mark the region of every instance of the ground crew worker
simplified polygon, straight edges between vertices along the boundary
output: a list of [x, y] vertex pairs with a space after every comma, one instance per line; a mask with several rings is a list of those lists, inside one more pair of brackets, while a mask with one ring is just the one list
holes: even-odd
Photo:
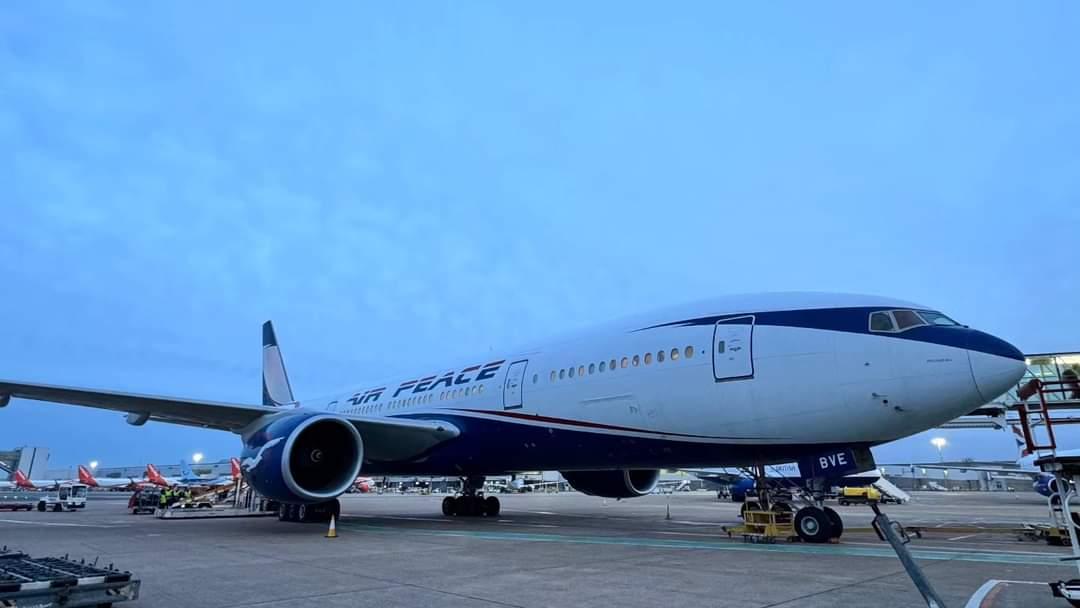
[[164, 501], [167, 507], [172, 506], [173, 500], [173, 492], [171, 488], [167, 488], [163, 490]]
[[184, 500], [187, 502], [191, 502], [192, 498], [192, 492], [190, 488], [187, 488], [184, 493]]
[[168, 504], [168, 499], [167, 490], [163, 490], [159, 495], [159, 508], [163, 509], [167, 508]]

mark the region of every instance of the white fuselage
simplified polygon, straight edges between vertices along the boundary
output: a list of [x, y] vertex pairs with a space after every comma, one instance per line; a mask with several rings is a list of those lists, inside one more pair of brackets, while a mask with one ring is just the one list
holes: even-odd
[[463, 436], [411, 463], [365, 463], [364, 472], [486, 472], [567, 468], [714, 466], [790, 461], [821, 447], [875, 445], [925, 430], [967, 413], [1008, 389], [1023, 373], [1023, 356], [1006, 342], [964, 326], [928, 324], [872, 331], [870, 314], [885, 311], [897, 325], [908, 311], [927, 311], [926, 307], [892, 299], [828, 294], [773, 294], [720, 299], [618, 323], [531, 349], [388, 380], [357, 392], [301, 403], [306, 407], [353, 414], [449, 420], [462, 429]]

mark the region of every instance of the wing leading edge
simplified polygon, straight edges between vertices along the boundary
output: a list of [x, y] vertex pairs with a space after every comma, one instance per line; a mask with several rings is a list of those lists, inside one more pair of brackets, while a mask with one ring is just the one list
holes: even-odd
[[[0, 406], [6, 405], [10, 398], [17, 398], [89, 407], [127, 413], [130, 421], [139, 424], [148, 420], [240, 433], [264, 416], [281, 415], [295, 410], [270, 406], [227, 403], [38, 384], [12, 382], [0, 380]], [[459, 429], [447, 421], [370, 417], [334, 413], [356, 425], [364, 441], [366, 459], [378, 461], [394, 461], [412, 458], [441, 443], [460, 435]]]

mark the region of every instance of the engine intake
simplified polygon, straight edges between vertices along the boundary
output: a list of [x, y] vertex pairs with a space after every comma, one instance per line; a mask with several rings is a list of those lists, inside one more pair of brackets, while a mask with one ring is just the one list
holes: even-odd
[[659, 480], [660, 471], [656, 469], [622, 469], [616, 470], [582, 471], [567, 471], [561, 472], [566, 481], [575, 489], [588, 495], [610, 498], [627, 498], [643, 496], [650, 493], [656, 486]]
[[345, 492], [354, 482], [360, 471], [363, 459], [363, 443], [360, 434], [349, 421], [332, 415], [307, 413], [281, 417], [253, 434], [246, 440], [241, 467], [250, 484], [264, 496], [287, 503], [312, 503], [331, 499]]

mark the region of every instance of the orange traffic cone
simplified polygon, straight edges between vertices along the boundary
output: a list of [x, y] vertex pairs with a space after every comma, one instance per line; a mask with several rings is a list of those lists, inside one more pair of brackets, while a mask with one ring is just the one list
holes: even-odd
[[324, 536], [327, 538], [337, 538], [338, 536], [336, 529], [336, 519], [332, 514], [331, 518], [328, 533]]

